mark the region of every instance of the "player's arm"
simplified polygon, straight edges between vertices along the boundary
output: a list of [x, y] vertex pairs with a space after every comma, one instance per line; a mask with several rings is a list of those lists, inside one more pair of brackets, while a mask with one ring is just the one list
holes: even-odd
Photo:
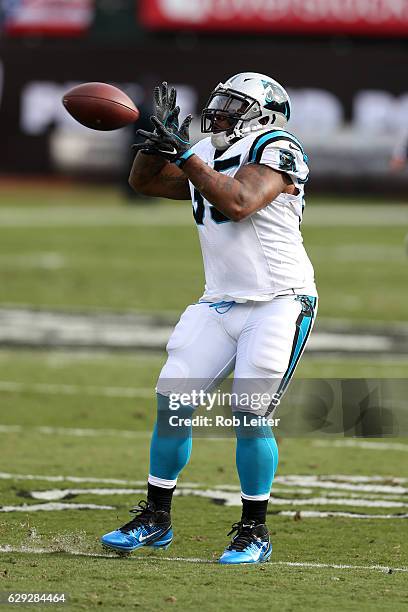
[[[240, 221], [266, 206], [271, 202], [281, 193], [294, 188], [291, 180], [288, 175], [261, 163], [254, 163], [248, 164], [241, 168], [234, 177], [228, 177], [207, 166], [194, 152], [189, 142], [189, 127], [191, 120], [190, 114], [178, 129], [171, 132], [154, 115], [151, 120], [156, 132], [148, 132], [140, 129], [138, 133], [147, 139], [152, 152], [158, 152], [177, 166], [182, 169], [184, 175], [210, 203], [232, 221]], [[179, 109], [175, 110], [177, 118]]]
[[185, 162], [183, 166], [183, 172], [205, 198], [209, 202], [232, 221], [238, 222], [242, 220], [271, 203], [280, 193], [293, 189], [293, 183], [287, 174], [278, 171], [263, 164], [253, 163], [245, 165], [236, 173], [235, 177], [229, 177], [218, 172], [209, 167], [196, 155], [192, 155]]
[[[136, 191], [145, 195], [175, 199], [190, 199], [190, 194], [187, 177], [176, 165], [172, 164], [165, 158], [157, 152], [156, 148], [148, 137], [145, 142], [133, 146], [134, 151], [138, 151], [134, 161], [129, 178], [129, 185]], [[163, 125], [167, 125], [170, 130], [177, 130], [179, 109], [176, 105], [176, 91], [174, 87], [169, 87], [165, 81], [153, 89], [153, 110], [156, 120]]]
[[146, 154], [141, 151], [139, 151], [135, 158], [130, 174], [129, 181], [130, 186], [136, 191], [145, 195], [150, 196], [184, 200], [190, 198], [190, 192], [187, 178], [182, 170], [159, 155]]

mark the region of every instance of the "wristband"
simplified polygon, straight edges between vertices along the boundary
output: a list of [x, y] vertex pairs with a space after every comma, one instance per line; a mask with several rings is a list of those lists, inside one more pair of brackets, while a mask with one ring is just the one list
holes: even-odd
[[192, 150], [193, 149], [189, 149], [175, 161], [176, 165], [181, 168], [184, 164], [194, 153]]

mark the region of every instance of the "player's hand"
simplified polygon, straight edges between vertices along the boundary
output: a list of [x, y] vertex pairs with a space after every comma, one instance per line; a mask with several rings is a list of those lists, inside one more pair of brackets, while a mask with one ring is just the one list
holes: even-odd
[[[165, 126], [171, 130], [173, 126], [171, 121], [168, 121], [176, 106], [176, 101], [177, 93], [174, 87], [169, 88], [167, 82], [163, 82], [154, 88], [153, 97], [153, 115]], [[177, 124], [176, 129], [179, 128]]]
[[[145, 142], [132, 145], [132, 149], [135, 151], [141, 151], [145, 154], [156, 155], [163, 155], [164, 152], [155, 139], [150, 138], [155, 135], [158, 136], [157, 129], [152, 132], [148, 132], [144, 130], [138, 130], [137, 132], [140, 136], [145, 137]], [[175, 107], [167, 116], [168, 129], [172, 131], [177, 131], [179, 128], [179, 122], [178, 118], [180, 110], [180, 107]], [[154, 116], [153, 115], [150, 119], [154, 126], [153, 120]], [[159, 123], [162, 127], [163, 122]]]
[[[171, 131], [177, 131], [179, 127], [178, 118], [179, 109], [176, 105], [177, 92], [173, 86], [169, 88], [167, 82], [163, 82], [154, 88], [153, 97], [153, 111], [156, 118]], [[135, 151], [141, 151], [146, 154], [158, 155], [159, 154], [151, 140], [147, 139], [141, 147], [139, 143], [131, 147]]]
[[143, 130], [138, 130], [138, 134], [146, 138], [146, 142], [139, 145], [134, 145], [134, 150], [141, 150], [145, 153], [159, 155], [172, 162], [178, 162], [179, 166], [190, 152], [191, 145], [189, 134], [189, 129], [192, 118], [192, 115], [188, 115], [179, 128], [178, 117], [180, 110], [177, 106], [172, 113], [168, 117], [168, 122], [172, 123], [174, 131], [170, 131], [167, 127], [154, 116], [151, 117], [151, 121], [154, 127], [154, 132], [150, 132]]

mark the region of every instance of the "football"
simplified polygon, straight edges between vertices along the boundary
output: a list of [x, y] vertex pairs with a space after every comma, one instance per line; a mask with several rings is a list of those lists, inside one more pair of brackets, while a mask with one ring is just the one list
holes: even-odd
[[119, 129], [137, 120], [141, 114], [131, 99], [122, 91], [116, 87], [109, 84], [97, 82], [90, 82], [74, 87], [63, 96], [62, 101], [63, 105], [73, 118], [83, 125], [94, 130], [107, 131]]

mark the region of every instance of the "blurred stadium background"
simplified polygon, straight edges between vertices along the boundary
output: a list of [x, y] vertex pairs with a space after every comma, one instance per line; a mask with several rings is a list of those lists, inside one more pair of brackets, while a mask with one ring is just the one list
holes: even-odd
[[[135, 600], [132, 589], [120, 594], [107, 590], [105, 578], [132, 580], [132, 567], [103, 564], [95, 539], [134, 503], [136, 493], [122, 487], [144, 481], [147, 466], [148, 432], [153, 420], [154, 383], [164, 358], [164, 345], [181, 310], [200, 296], [203, 280], [199, 249], [189, 203], [158, 202], [132, 195], [126, 185], [136, 127], [109, 133], [92, 132], [71, 120], [60, 102], [63, 93], [77, 83], [102, 80], [123, 87], [143, 112], [143, 122], [148, 121], [152, 87], [164, 79], [177, 87], [182, 113], [194, 113], [193, 138], [200, 139], [199, 114], [212, 88], [229, 75], [249, 69], [270, 74], [290, 90], [294, 117], [288, 128], [302, 140], [310, 158], [311, 170], [303, 232], [315, 268], [320, 295], [320, 316], [297, 377], [408, 378], [407, 261], [405, 239], [408, 223], [408, 168], [392, 169], [389, 161], [408, 139], [408, 4], [406, 0], [82, 0], [1, 0], [0, 79], [0, 304], [0, 431], [1, 441], [0, 574], [4, 571], [3, 589], [68, 590], [77, 609], [98, 604], [132, 606]], [[328, 497], [319, 499], [321, 483], [306, 481], [310, 492], [278, 489], [270, 507], [278, 539], [272, 587], [282, 609], [295, 609], [309, 595], [315, 609], [331, 609], [340, 598], [344, 609], [375, 609], [370, 593], [375, 584], [379, 609], [404, 609], [403, 572], [395, 572], [392, 600], [385, 568], [407, 566], [399, 520], [408, 517], [406, 439], [281, 440], [281, 476], [331, 479]], [[212, 566], [160, 565], [172, 586], [156, 585], [152, 594], [149, 558], [145, 563], [136, 600], [140, 605], [163, 604], [233, 610], [234, 600], [226, 602], [223, 576]], [[179, 557], [211, 559], [224, 543], [216, 521], [236, 520], [236, 511], [227, 492], [202, 500], [186, 496], [175, 515], [187, 536], [173, 547]], [[208, 487], [237, 486], [232, 451], [215, 442], [208, 457], [208, 441], [198, 440], [185, 479]], [[358, 567], [358, 576], [347, 574], [346, 580], [313, 565]], [[123, 491], [83, 488], [106, 478]], [[234, 593], [246, 598], [244, 584], [231, 584]], [[209, 581], [199, 590], [193, 588], [205, 571]], [[191, 526], [196, 521], [203, 532], [199, 538]], [[260, 573], [251, 577], [261, 589]], [[47, 490], [61, 485], [60, 493]]]
[[199, 113], [211, 90], [226, 75], [252, 69], [273, 75], [289, 88], [293, 104], [292, 131], [296, 132], [310, 152], [313, 175], [309, 190], [381, 191], [388, 196], [407, 188], [407, 172], [388, 182], [388, 160], [395, 143], [408, 128], [408, 97], [406, 81], [406, 44], [407, 12], [406, 3], [399, 0], [350, 0], [344, 3], [332, 0], [311, 2], [264, 0], [214, 0], [203, 2], [196, 0], [92, 0], [58, 1], [2, 0], [4, 33], [1, 48], [1, 134], [9, 145], [1, 151], [0, 161], [2, 172], [36, 175], [93, 175], [110, 179], [123, 173], [126, 131], [103, 135], [82, 128], [67, 115], [60, 103], [62, 93], [74, 83], [96, 80], [118, 83], [149, 113], [152, 84], [165, 79], [177, 85], [182, 110], [197, 117], [194, 133], [199, 138]]

